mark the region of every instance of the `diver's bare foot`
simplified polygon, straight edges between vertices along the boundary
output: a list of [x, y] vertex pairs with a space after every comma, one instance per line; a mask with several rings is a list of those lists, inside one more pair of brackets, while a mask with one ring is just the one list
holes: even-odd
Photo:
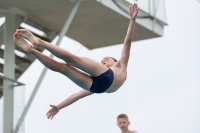
[[26, 29], [17, 29], [16, 32], [22, 36], [24, 38], [29, 40], [32, 44], [36, 46], [39, 45], [39, 38], [35, 37], [31, 32]]
[[21, 35], [15, 33], [13, 37], [14, 37], [14, 42], [25, 51], [29, 53], [33, 52], [32, 51], [32, 47], [23, 39]]

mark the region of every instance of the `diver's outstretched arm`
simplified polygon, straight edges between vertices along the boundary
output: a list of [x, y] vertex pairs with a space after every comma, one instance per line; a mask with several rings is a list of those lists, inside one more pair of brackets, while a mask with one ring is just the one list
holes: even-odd
[[73, 94], [70, 96], [65, 100], [58, 105], [57, 105], [59, 109], [61, 109], [75, 102], [80, 99], [85, 97], [89, 95], [92, 95], [93, 93], [86, 90], [82, 90], [78, 92], [74, 94]]
[[52, 108], [48, 111], [46, 115], [48, 119], [51, 118], [49, 119], [53, 119], [53, 118], [59, 111], [61, 109], [70, 105], [71, 104], [72, 104], [78, 100], [82, 98], [93, 94], [94, 93], [84, 90], [82, 90], [77, 93], [73, 94], [70, 96], [65, 100], [56, 106], [54, 105], [50, 105]]
[[126, 67], [127, 67], [128, 62], [130, 54], [130, 51], [132, 39], [134, 32], [135, 25], [135, 21], [138, 11], [138, 7], [136, 3], [132, 4], [134, 5], [130, 5], [129, 9], [130, 21], [126, 36], [124, 40], [124, 43], [122, 51], [121, 57], [119, 61], [120, 61], [120, 65], [121, 64]]

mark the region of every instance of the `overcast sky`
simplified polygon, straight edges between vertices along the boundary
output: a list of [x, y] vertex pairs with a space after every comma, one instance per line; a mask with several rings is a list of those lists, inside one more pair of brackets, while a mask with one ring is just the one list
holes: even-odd
[[[25, 133], [64, 133], [68, 132], [73, 133], [119, 133], [120, 131], [116, 124], [116, 118], [119, 113], [127, 113], [131, 122], [130, 129], [138, 131], [140, 133], [200, 133], [200, 127], [200, 58], [200, 3], [196, 0], [178, 0], [174, 1], [170, 0], [165, 0], [168, 26], [165, 26], [163, 37], [145, 40], [132, 43], [131, 54], [129, 61], [127, 82], [116, 92], [111, 94], [96, 94], [80, 100], [74, 104], [62, 110], [55, 116], [53, 120], [48, 120], [45, 115], [49, 108], [49, 104], [58, 104], [72, 94], [82, 89], [60, 74], [49, 70], [48, 71], [30, 108], [25, 120]], [[105, 56], [109, 55], [119, 59], [122, 48], [122, 44], [109, 47], [92, 50], [85, 49], [80, 43], [65, 37], [60, 45], [71, 52], [81, 56], [87, 56], [99, 61]], [[44, 66], [36, 60], [21, 77], [20, 81], [26, 84], [25, 88], [26, 92], [26, 101], [27, 101], [34, 87]], [[50, 55], [46, 50], [45, 54]]]

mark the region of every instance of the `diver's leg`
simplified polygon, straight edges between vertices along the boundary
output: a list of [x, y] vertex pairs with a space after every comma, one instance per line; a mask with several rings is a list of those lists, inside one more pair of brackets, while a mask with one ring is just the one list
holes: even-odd
[[89, 91], [90, 88], [92, 84], [92, 78], [87, 74], [77, 69], [72, 67], [65, 63], [59, 62], [41, 53], [32, 47], [19, 35], [15, 35], [14, 38], [14, 40], [16, 44], [27, 52], [31, 54], [37, 58], [40, 62], [48, 68], [54, 71], [59, 72], [66, 76], [76, 84], [82, 88]]
[[34, 45], [38, 45], [43, 47], [48, 50], [53, 54], [59, 58], [62, 59], [68, 64], [72, 66], [76, 67], [93, 76], [97, 76], [101, 74], [107, 70], [108, 70], [108, 68], [102, 64], [96, 61], [89, 58], [84, 57], [80, 57], [71, 53], [68, 51], [64, 49], [52, 44], [42, 40], [36, 37], [29, 31], [25, 29], [19, 29], [21, 30], [17, 30], [16, 32], [29, 39], [32, 44]]

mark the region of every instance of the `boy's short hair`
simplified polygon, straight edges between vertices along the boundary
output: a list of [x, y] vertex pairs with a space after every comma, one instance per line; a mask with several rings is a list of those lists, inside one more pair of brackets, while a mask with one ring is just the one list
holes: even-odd
[[117, 60], [115, 58], [111, 57], [109, 58], [111, 58], [115, 61], [113, 62], [117, 62]]
[[127, 115], [125, 114], [120, 114], [119, 116], [118, 114], [117, 121], [119, 118], [123, 118], [129, 120]]

